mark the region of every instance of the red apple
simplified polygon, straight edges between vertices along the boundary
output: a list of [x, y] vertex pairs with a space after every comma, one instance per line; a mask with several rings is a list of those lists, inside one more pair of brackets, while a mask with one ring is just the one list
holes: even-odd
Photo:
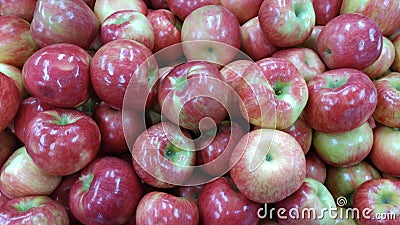
[[396, 38], [393, 39], [392, 42], [395, 48], [395, 58], [391, 67], [393, 70], [400, 73], [400, 35], [397, 35]]
[[0, 168], [9, 157], [18, 147], [20, 145], [17, 137], [12, 133], [10, 129], [6, 128], [6, 129], [0, 132]]
[[173, 13], [175, 15], [183, 21], [184, 21], [189, 14], [193, 11], [204, 6], [211, 5], [218, 5], [219, 1], [217, 0], [184, 0], [186, 1], [180, 0], [167, 0], [167, 4], [169, 8]]
[[167, 2], [167, 0], [148, 0], [149, 4], [147, 5], [150, 5], [152, 9], [156, 10], [161, 9], [169, 9]]
[[378, 168], [380, 172], [388, 174], [392, 176], [400, 177], [400, 173], [399, 169], [400, 163], [400, 143], [399, 145], [400, 139], [400, 130], [397, 128], [392, 128], [381, 126], [374, 129], [374, 144], [371, 152], [369, 156], [374, 165]]
[[0, 208], [7, 203], [10, 199], [7, 197], [2, 193], [1, 192], [0, 190]]
[[188, 133], [184, 131], [182, 132], [179, 127], [169, 122], [162, 122], [149, 128], [138, 136], [131, 149], [132, 155], [133, 167], [140, 178], [146, 183], [152, 186], [160, 188], [170, 188], [179, 185], [187, 184], [188, 179], [191, 177], [194, 170], [195, 160], [195, 148], [194, 143], [189, 137]]
[[25, 20], [19, 17], [10, 15], [2, 15], [0, 18], [0, 63], [5, 63], [17, 67], [21, 67], [30, 56], [37, 50], [37, 46], [33, 41], [32, 37], [30, 33], [30, 24]]
[[385, 72], [387, 72], [391, 65], [393, 64], [395, 56], [395, 51], [393, 43], [387, 38], [383, 36], [383, 44], [382, 51], [378, 59], [372, 64], [363, 70], [363, 72], [367, 74], [371, 79], [374, 79], [379, 78], [383, 76]]
[[147, 15], [147, 7], [144, 1], [142, 0], [96, 0], [94, 7], [94, 11], [101, 25], [107, 17], [114, 13], [118, 11], [125, 10], [134, 10], [139, 12], [143, 14], [143, 15]]
[[141, 199], [138, 205], [136, 213], [136, 225], [159, 224], [178, 224], [193, 225], [197, 225], [199, 221], [199, 214], [197, 206], [195, 203], [185, 198], [177, 197], [167, 193], [154, 191], [147, 194]]
[[301, 45], [301, 46], [309, 48], [315, 51], [316, 52], [318, 52], [318, 49], [317, 44], [319, 35], [324, 26], [315, 26], [312, 31], [310, 35]]
[[378, 96], [378, 103], [375, 110], [373, 114], [375, 120], [381, 124], [386, 126], [400, 128], [400, 73], [393, 72], [385, 76], [374, 81], [375, 86], [377, 90]]
[[129, 39], [134, 40], [144, 45], [151, 50], [153, 49], [154, 45], [154, 31], [152, 25], [146, 17], [141, 13], [134, 10], [121, 10], [123, 11], [118, 11], [112, 14], [106, 18], [101, 26], [101, 35], [102, 43], [106, 44], [107, 43], [113, 40], [120, 39]]
[[23, 81], [22, 72], [19, 68], [3, 63], [0, 63], [0, 72], [14, 80], [14, 82], [15, 82], [20, 94], [21, 100], [23, 100], [28, 97], [28, 94], [26, 90], [25, 89]]
[[72, 108], [77, 107], [84, 103], [89, 97], [89, 88], [90, 84], [89, 65], [91, 61], [91, 57], [84, 49], [72, 44], [54, 44], [43, 48], [34, 53], [25, 63], [22, 71], [24, 84], [28, 92], [39, 99], [43, 102], [57, 107]]
[[91, 83], [98, 97], [114, 109], [122, 110], [124, 96], [129, 86], [129, 96], [135, 96], [130, 99], [128, 107], [132, 110], [139, 111], [144, 110], [147, 97], [157, 78], [158, 72], [157, 64], [154, 58], [149, 58], [153, 54], [148, 48], [136, 41], [124, 39], [118, 39], [104, 45], [97, 51], [93, 57], [90, 67]]
[[259, 9], [263, 1], [261, 0], [250, 0], [246, 1], [238, 0], [219, 0], [219, 4], [226, 8], [235, 14], [241, 24], [242, 24], [246, 22], [255, 17], [257, 17]]
[[240, 97], [243, 104], [240, 104], [242, 116], [248, 120], [251, 124], [262, 127], [267, 128], [285, 129], [293, 125], [300, 115], [304, 108], [307, 102], [308, 96], [307, 84], [302, 76], [298, 71], [295, 66], [286, 59], [272, 58], [266, 58], [259, 61], [247, 68], [240, 82], [236, 88], [237, 93]]
[[46, 196], [27, 196], [13, 199], [8, 201], [5, 205], [1, 207], [0, 214], [0, 224], [13, 224], [36, 225], [40, 224], [43, 225], [70, 225], [68, 215], [64, 207], [55, 201], [50, 198]]
[[326, 166], [325, 164], [318, 156], [314, 151], [311, 151], [306, 154], [306, 177], [314, 179], [322, 183], [324, 183], [326, 179], [327, 174], [326, 173]]
[[195, 10], [187, 16], [183, 23], [181, 34], [183, 51], [188, 60], [204, 60], [221, 65], [225, 65], [235, 58], [242, 43], [240, 25], [237, 19], [233, 13], [224, 7], [215, 5], [208, 5]]
[[38, 113], [28, 124], [25, 131], [25, 143], [27, 151], [37, 166], [48, 173], [56, 175], [67, 175], [72, 174], [82, 169], [92, 161], [98, 152], [100, 145], [100, 132], [98, 127], [94, 120], [84, 113], [75, 110], [63, 109], [54, 109]]
[[309, 151], [312, 141], [312, 137], [313, 131], [312, 129], [302, 117], [299, 117], [293, 125], [288, 128], [281, 130], [289, 134], [296, 139], [296, 140], [300, 145], [301, 146], [304, 153], [305, 155]]
[[400, 208], [399, 204], [400, 200], [400, 181], [397, 181], [385, 179], [374, 179], [361, 184], [360, 187], [355, 191], [354, 198], [354, 207], [360, 212], [364, 215], [357, 218], [357, 222], [361, 225], [373, 225], [384, 224], [393, 225], [397, 224], [399, 220]]
[[306, 173], [306, 163], [304, 154], [301, 147], [293, 137], [281, 131], [269, 129], [257, 129], [246, 134], [241, 139], [234, 149], [230, 162], [233, 167], [230, 171], [230, 176], [241, 193], [248, 198], [253, 201], [261, 203], [274, 203], [284, 199], [293, 193], [300, 187], [304, 180]]
[[324, 27], [318, 37], [318, 53], [328, 68], [332, 69], [345, 68], [354, 68], [359, 70], [363, 70], [374, 62], [378, 58], [382, 51], [382, 34], [377, 24], [369, 17], [359, 14], [342, 14], [329, 21]]
[[192, 61], [177, 66], [169, 72], [167, 76], [161, 81], [158, 91], [158, 99], [162, 113], [167, 119], [184, 128], [191, 130], [196, 130], [200, 128], [207, 130], [212, 128], [215, 124], [206, 122], [201, 125], [200, 123], [205, 117], [218, 124], [226, 117], [227, 113], [225, 108], [229, 102], [229, 87], [221, 79], [221, 72], [213, 65], [203, 61]]
[[377, 92], [374, 85], [367, 75], [357, 70], [348, 68], [342, 69], [331, 70], [318, 75], [311, 79], [308, 83], [309, 98], [303, 114], [308, 123], [314, 129], [326, 133], [338, 133], [352, 130], [359, 127], [367, 121], [373, 113], [377, 104]]
[[213, 181], [204, 185], [199, 197], [198, 203], [200, 218], [200, 223], [204, 225], [215, 224], [230, 224], [234, 221], [235, 224], [248, 225], [257, 225], [259, 220], [257, 213], [260, 205], [248, 199], [236, 189], [234, 184], [230, 178], [221, 177]]
[[342, 0], [313, 0], [313, 4], [316, 17], [316, 25], [325, 25], [332, 19], [338, 15], [339, 15], [341, 6], [342, 4]]
[[20, 104], [20, 95], [17, 87], [14, 81], [10, 78], [0, 72], [0, 115], [2, 115], [0, 119], [0, 132], [4, 130], [12, 121], [16, 115]]
[[254, 17], [245, 23], [241, 26], [242, 44], [241, 49], [249, 56], [254, 60], [259, 60], [271, 56], [275, 52], [277, 48], [265, 37], [261, 30], [258, 17]]
[[396, 0], [388, 0], [383, 2], [379, 0], [371, 0], [365, 1], [355, 0], [357, 1], [351, 0], [343, 0], [340, 11], [341, 14], [357, 13], [362, 14], [369, 17], [375, 21], [380, 28], [384, 36], [390, 36], [396, 29], [400, 27], [400, 2]]
[[312, 0], [284, 0], [282, 1], [263, 1], [258, 13], [259, 22], [263, 33], [268, 40], [274, 45], [278, 47], [292, 47], [303, 43], [310, 35], [315, 24], [315, 14]]
[[306, 81], [307, 82], [315, 76], [324, 72], [326, 69], [324, 64], [316, 52], [311, 49], [307, 48], [290, 48], [288, 49], [284, 49], [276, 52], [270, 57], [277, 58], [284, 58], [290, 61], [297, 69]]
[[20, 106], [14, 120], [14, 128], [16, 136], [17, 136], [22, 143], [24, 143], [25, 134], [26, 126], [35, 115], [40, 112], [51, 109], [54, 109], [55, 107], [42, 102], [37, 98], [35, 97], [29, 97], [21, 102]]
[[190, 200], [191, 200], [197, 204], [199, 196], [204, 186], [205, 185], [194, 185], [192, 186], [179, 186], [175, 188], [172, 192], [173, 195], [180, 197], [186, 198]]
[[29, 22], [32, 20], [37, 0], [0, 0], [0, 14], [3, 15], [12, 15], [17, 16], [26, 20]]
[[385, 173], [381, 173], [381, 177], [384, 178], [394, 180], [400, 181], [400, 177], [395, 177]]
[[85, 49], [89, 49], [90, 45], [97, 35], [99, 28], [99, 22], [91, 8], [82, 0], [61, 0], [57, 1], [47, 0], [39, 0], [36, 5], [36, 6], [32, 22], [30, 28], [30, 32], [34, 41], [39, 47], [43, 47], [58, 43], [68, 43], [77, 45]]
[[73, 214], [78, 220], [84, 224], [124, 224], [133, 216], [143, 192], [142, 184], [134, 172], [132, 167], [126, 162], [121, 159], [113, 157], [103, 157], [91, 163], [87, 168], [83, 170], [80, 177], [71, 187], [69, 201], [69, 206]]

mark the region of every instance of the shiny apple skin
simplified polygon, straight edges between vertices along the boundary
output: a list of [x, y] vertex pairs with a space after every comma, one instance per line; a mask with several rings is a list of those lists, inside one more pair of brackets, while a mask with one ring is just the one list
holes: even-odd
[[379, 79], [374, 81], [374, 84], [377, 90], [378, 96], [378, 103], [373, 115], [375, 120], [381, 124], [391, 127], [400, 128], [400, 73], [393, 72]]
[[342, 4], [342, 0], [313, 0], [313, 5], [316, 17], [316, 25], [324, 25], [332, 19], [338, 15], [339, 15], [341, 6]]
[[0, 72], [9, 77], [14, 81], [19, 91], [21, 99], [21, 101], [29, 97], [27, 92], [24, 86], [23, 81], [22, 73], [21, 69], [11, 65], [3, 63], [0, 63]]
[[[236, 88], [237, 93], [244, 104], [240, 104], [242, 116], [248, 120], [251, 124], [266, 128], [280, 129], [285, 129], [293, 125], [300, 115], [306, 104], [308, 97], [308, 91], [306, 82], [295, 66], [286, 59], [272, 58], [266, 58], [259, 61], [247, 68], [240, 82]], [[275, 88], [280, 91], [280, 94], [275, 94]], [[283, 83], [284, 87], [280, 87]]]
[[134, 40], [144, 45], [151, 50], [153, 49], [154, 45], [154, 31], [152, 26], [148, 19], [141, 13], [134, 10], [122, 10], [114, 13], [107, 17], [103, 23], [100, 30], [102, 42], [104, 44], [117, 39], [129, 39]]
[[[308, 123], [313, 129], [326, 133], [338, 133], [352, 130], [360, 126], [368, 120], [373, 113], [376, 107], [378, 98], [376, 89], [369, 77], [360, 71], [353, 69], [338, 69], [325, 72], [314, 77], [308, 82], [309, 99], [303, 113], [304, 117]], [[327, 88], [328, 83], [327, 79], [338, 80], [342, 79], [347, 80], [344, 84], [337, 88]]]
[[26, 141], [24, 141], [25, 135], [25, 130], [27, 125], [32, 118], [38, 113], [47, 110], [54, 109], [55, 107], [48, 104], [40, 101], [38, 98], [34, 97], [29, 97], [21, 102], [20, 106], [14, 120], [14, 131], [19, 140], [23, 143]]
[[[90, 163], [95, 157], [99, 149], [101, 135], [98, 127], [94, 120], [84, 113], [76, 110], [64, 109], [54, 109], [38, 113], [28, 124], [25, 131], [25, 143], [28, 153], [32, 158], [35, 164], [40, 168], [51, 174], [62, 176], [72, 174], [82, 169]], [[67, 120], [66, 124], [62, 126], [58, 120]]]
[[78, 179], [72, 186], [70, 191], [69, 206], [73, 214], [78, 220], [84, 224], [92, 225], [105, 224], [124, 224], [132, 217], [143, 193], [143, 189], [142, 184], [130, 165], [121, 159], [114, 157], [104, 157], [94, 161], [86, 168], [82, 171], [81, 175]]
[[34, 53], [25, 63], [22, 70], [24, 84], [28, 92], [42, 101], [46, 103], [57, 107], [70, 108], [78, 107], [86, 101], [89, 97], [90, 91], [89, 89], [90, 85], [89, 66], [91, 59], [90, 55], [83, 49], [78, 46], [71, 44], [63, 44], [54, 44], [43, 48]]
[[318, 156], [314, 151], [311, 151], [306, 154], [306, 178], [311, 178], [316, 180], [322, 183], [324, 183], [326, 179], [327, 173], [326, 165], [325, 164]]
[[252, 201], [248, 199], [238, 191], [234, 190], [234, 185], [231, 179], [226, 177], [221, 177], [213, 181], [204, 185], [199, 197], [198, 204], [201, 224], [205, 225], [212, 224], [230, 224], [234, 221], [235, 224], [248, 225], [256, 225], [259, 221], [257, 214], [260, 204]]
[[0, 131], [1, 131], [5, 130], [8, 125], [12, 122], [16, 115], [17, 114], [20, 103], [20, 95], [17, 87], [14, 81], [10, 78], [2, 73], [0, 73], [0, 115], [2, 115], [0, 121]]
[[141, 199], [137, 208], [136, 217], [136, 225], [158, 224], [179, 225], [183, 224], [188, 225], [197, 225], [199, 221], [199, 214], [197, 205], [193, 202], [187, 199], [181, 197], [177, 197], [163, 192], [154, 191], [147, 194]]
[[25, 147], [21, 147], [12, 154], [4, 164], [1, 169], [0, 180], [0, 189], [3, 194], [10, 198], [14, 198], [27, 196], [42, 195], [48, 195], [52, 193], [57, 187], [61, 181], [61, 176], [57, 176], [51, 175], [42, 170], [43, 169], [38, 168], [27, 153]]
[[222, 121], [217, 127], [217, 134], [207, 137], [205, 133], [205, 137], [201, 139], [197, 142], [198, 144], [196, 154], [197, 165], [204, 165], [200, 168], [207, 173], [214, 176], [221, 176], [227, 173], [231, 169], [229, 166], [229, 161], [233, 150], [240, 139], [246, 132], [241, 126], [233, 122], [226, 121]]
[[108, 43], [102, 46], [94, 55], [90, 66], [91, 84], [98, 97], [114, 109], [122, 110], [124, 95], [132, 78], [130, 91], [132, 95], [137, 97], [130, 99], [134, 100], [129, 103], [130, 110], [143, 111], [144, 109], [146, 98], [150, 92], [149, 90], [154, 84], [158, 71], [157, 65], [153, 58], [146, 60], [153, 54], [148, 48], [136, 41], [124, 39], [120, 39]]
[[[15, 225], [23, 224], [26, 225], [70, 225], [67, 213], [63, 206], [62, 206], [55, 201], [50, 198], [46, 196], [27, 196], [13, 199], [8, 201], [0, 210], [0, 224]], [[20, 211], [17, 207], [20, 203], [22, 207], [26, 207], [26, 211]], [[28, 207], [26, 206], [31, 206], [33, 207]]]
[[400, 2], [396, 0], [389, 0], [383, 1], [377, 0], [359, 1], [343, 0], [340, 11], [341, 14], [352, 13], [357, 13], [362, 14], [369, 17], [375, 21], [380, 28], [384, 36], [389, 36], [394, 33], [396, 29], [400, 27]]
[[255, 17], [257, 17], [259, 9], [263, 1], [264, 0], [249, 0], [245, 1], [239, 0], [219, 0], [219, 4], [226, 8], [235, 14], [241, 24], [245, 23], [246, 22]]
[[0, 168], [3, 164], [9, 157], [20, 145], [20, 143], [18, 139], [14, 134], [9, 128], [6, 128], [6, 129], [0, 132]]
[[29, 22], [32, 20], [37, 0], [0, 0], [0, 14], [3, 15], [13, 15], [21, 18], [24, 19]]
[[172, 12], [175, 15], [183, 21], [184, 21], [187, 16], [193, 11], [204, 6], [211, 5], [218, 5], [220, 1], [216, 0], [167, 0], [167, 4], [169, 8]]
[[114, 13], [118, 11], [125, 10], [134, 10], [139, 12], [143, 14], [143, 15], [147, 15], [148, 11], [148, 9], [144, 1], [142, 0], [96, 0], [94, 6], [94, 11], [101, 25], [107, 17]]
[[374, 144], [371, 152], [369, 156], [374, 165], [377, 167], [380, 172], [388, 174], [396, 177], [400, 177], [400, 170], [399, 172], [400, 164], [399, 156], [400, 154], [400, 130], [383, 126], [380, 126], [374, 129]]
[[301, 45], [302, 47], [306, 47], [311, 49], [315, 51], [315, 52], [319, 52], [318, 51], [317, 43], [319, 35], [324, 26], [321, 26], [319, 25], [314, 27], [310, 35]]
[[[201, 120], [207, 117], [211, 118], [217, 125], [227, 116], [227, 112], [225, 108], [229, 102], [229, 87], [223, 83], [220, 71], [212, 64], [202, 61], [192, 61], [177, 66], [169, 72], [167, 76], [161, 81], [158, 91], [158, 99], [163, 115], [172, 122], [186, 129], [193, 130], [199, 129]], [[201, 129], [212, 129], [214, 124], [207, 124]]]
[[179, 186], [175, 188], [171, 191], [172, 194], [176, 196], [185, 198], [194, 202], [195, 202], [197, 205], [199, 196], [204, 186], [205, 185], [196, 185], [192, 186]]
[[373, 179], [377, 179], [381, 177], [379, 171], [375, 168], [365, 161], [362, 162], [353, 166], [349, 167], [336, 167], [328, 166], [327, 171], [327, 176], [326, 180], [325, 185], [329, 190], [335, 199], [339, 198], [340, 196], [344, 196], [348, 201], [348, 206], [352, 204], [353, 195], [355, 190], [363, 183], [369, 180]]
[[[373, 179], [361, 184], [354, 194], [354, 208], [358, 209], [361, 212], [365, 211], [367, 207], [369, 214], [368, 212], [369, 219], [362, 216], [357, 220], [358, 224], [363, 225], [378, 225], [382, 224], [389, 225], [394, 225], [398, 224], [400, 208], [399, 206], [400, 196], [400, 181], [391, 180], [387, 179]], [[382, 217], [385, 213], [388, 217], [390, 214], [396, 214], [395, 220], [389, 220], [382, 219], [377, 217], [377, 213], [380, 213]]]
[[363, 72], [367, 74], [371, 79], [376, 79], [381, 77], [385, 75], [385, 74], [390, 68], [394, 61], [395, 55], [395, 51], [393, 43], [388, 38], [384, 36], [383, 39], [383, 44], [382, 51], [378, 59], [372, 64], [363, 70]]
[[277, 49], [264, 35], [260, 27], [258, 16], [251, 19], [245, 23], [241, 26], [242, 44], [242, 50], [255, 61], [260, 60], [267, 57], [270, 57]]
[[372, 64], [380, 55], [382, 51], [382, 34], [377, 24], [369, 17], [359, 14], [343, 14], [334, 18], [327, 23], [321, 31], [318, 38], [318, 53], [328, 68], [332, 69], [345, 68], [352, 68], [362, 70]]
[[68, 43], [77, 45], [87, 50], [98, 33], [99, 27], [99, 22], [94, 13], [84, 1], [80, 0], [62, 0], [58, 1], [46, 0], [38, 0], [34, 13], [30, 28], [30, 32], [35, 43], [41, 48], [50, 45], [58, 43]]
[[16, 16], [8, 15], [2, 15], [0, 18], [0, 63], [4, 63], [9, 64], [16, 67], [21, 67], [25, 62], [38, 48], [34, 42], [30, 33], [30, 24], [25, 20]]
[[289, 134], [296, 139], [296, 140], [300, 145], [301, 146], [304, 153], [305, 155], [310, 150], [312, 139], [313, 130], [312, 129], [302, 117], [299, 117], [293, 125], [288, 128], [281, 130]]

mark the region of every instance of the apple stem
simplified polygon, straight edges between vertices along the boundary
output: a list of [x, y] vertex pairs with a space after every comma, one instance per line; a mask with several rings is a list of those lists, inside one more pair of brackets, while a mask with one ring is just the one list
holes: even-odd
[[25, 212], [31, 209], [32, 208], [39, 206], [44, 200], [43, 198], [39, 197], [36, 198], [32, 200], [24, 199], [20, 202], [14, 205], [15, 208], [20, 212]]

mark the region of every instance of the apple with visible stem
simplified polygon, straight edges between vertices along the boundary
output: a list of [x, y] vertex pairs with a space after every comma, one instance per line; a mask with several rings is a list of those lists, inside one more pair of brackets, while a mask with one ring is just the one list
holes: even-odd
[[182, 46], [184, 54], [188, 60], [205, 60], [205, 61], [221, 65], [225, 65], [233, 60], [238, 53], [242, 43], [242, 40], [239, 21], [232, 12], [222, 6], [214, 5], [208, 5], [197, 9], [190, 13], [183, 22], [181, 33]]
[[285, 129], [293, 125], [299, 117], [307, 102], [308, 96], [307, 84], [302, 76], [291, 62], [285, 59], [275, 58], [265, 58], [248, 67], [245, 71], [239, 83], [235, 89], [240, 98], [242, 104], [240, 104], [242, 116], [248, 120], [251, 124], [265, 128], [281, 129]]
[[392, 176], [400, 177], [400, 173], [399, 169], [400, 163], [400, 128], [392, 128], [384, 126], [380, 126], [374, 129], [374, 144], [370, 153], [369, 157], [373, 163], [378, 169], [380, 172], [388, 174]]
[[40, 48], [57, 43], [65, 43], [74, 44], [87, 50], [96, 36], [99, 30], [99, 22], [91, 8], [82, 0], [65, 0], [61, 1], [43, 0], [38, 0], [35, 9], [30, 28], [30, 33], [34, 41]]
[[332, 134], [315, 131], [313, 135], [312, 145], [313, 145], [315, 151], [318, 155], [322, 161], [329, 165], [339, 167], [347, 167], [352, 166], [357, 164], [363, 160], [368, 156], [371, 151], [373, 145], [374, 139], [373, 131], [368, 123], [365, 123], [359, 127], [349, 131], [340, 133], [336, 133]]
[[146, 183], [152, 186], [160, 188], [171, 188], [177, 185], [183, 185], [191, 176], [193, 172], [196, 158], [195, 147], [194, 142], [189, 138], [189, 134], [185, 131], [181, 131], [180, 127], [169, 122], [162, 122], [149, 128], [138, 136], [131, 149], [133, 166], [139, 177]]
[[64, 207], [55, 201], [50, 198], [46, 196], [28, 196], [26, 197], [21, 197], [9, 200], [6, 204], [1, 207], [0, 214], [0, 224], [16, 224], [35, 225], [39, 224], [44, 225], [70, 225], [68, 215]]
[[257, 17], [259, 9], [263, 1], [261, 0], [250, 0], [246, 1], [236, 0], [219, 0], [219, 4], [226, 8], [235, 14], [241, 24], [243, 24], [251, 19], [255, 17]]
[[2, 115], [0, 121], [0, 132], [6, 129], [7, 126], [12, 122], [18, 111], [18, 110], [20, 103], [20, 95], [17, 87], [15, 83], [12, 79], [0, 72], [0, 115]]
[[400, 35], [397, 35], [396, 38], [393, 39], [392, 42], [395, 48], [395, 58], [391, 67], [393, 70], [400, 73]]
[[3, 15], [13, 15], [21, 18], [24, 19], [29, 22], [32, 20], [37, 0], [0, 0], [0, 14]]
[[[318, 224], [335, 225], [335, 218], [332, 218], [329, 213], [329, 210], [336, 208], [336, 203], [333, 197], [326, 187], [320, 182], [310, 178], [305, 178], [304, 182], [298, 190], [294, 193], [285, 199], [274, 204], [277, 209], [285, 209], [283, 214], [278, 213], [278, 220], [279, 224], [284, 225], [294, 224], [305, 225], [320, 225]], [[297, 209], [299, 213], [304, 213], [302, 214], [295, 214], [297, 213], [289, 214], [292, 209]], [[300, 218], [293, 218], [297, 216]]]
[[193, 185], [191, 186], [179, 186], [175, 188], [172, 190], [172, 194], [176, 196], [186, 198], [190, 200], [191, 200], [197, 204], [199, 196], [204, 186], [205, 185]]
[[27, 60], [22, 69], [24, 85], [29, 93], [46, 103], [57, 107], [70, 108], [74, 108], [79, 106], [86, 102], [89, 97], [90, 91], [90, 79], [89, 68], [91, 61], [90, 55], [83, 49], [76, 45], [63, 43], [61, 44], [55, 44], [47, 46], [37, 51]]
[[386, 71], [387, 72], [389, 70], [391, 65], [393, 64], [395, 56], [395, 51], [393, 43], [387, 38], [383, 36], [383, 44], [382, 51], [379, 57], [376, 61], [362, 71], [365, 73], [372, 79], [376, 79], [382, 77]]
[[86, 168], [82, 171], [81, 175], [71, 187], [69, 195], [69, 206], [73, 214], [78, 220], [84, 224], [124, 224], [133, 216], [143, 192], [142, 184], [130, 165], [123, 160], [115, 157], [103, 157], [94, 161]]
[[373, 179], [377, 179], [381, 177], [379, 171], [364, 160], [358, 164], [348, 167], [336, 167], [328, 166], [327, 171], [327, 175], [325, 185], [331, 193], [335, 199], [337, 199], [342, 196], [347, 199], [347, 206], [351, 206], [353, 202], [353, 195], [355, 190], [363, 183], [369, 180]]
[[102, 43], [105, 44], [111, 41], [118, 39], [129, 39], [134, 40], [145, 45], [148, 49], [152, 50], [154, 46], [155, 41], [154, 32], [152, 25], [148, 19], [141, 13], [134, 10], [122, 10], [116, 12], [112, 14], [106, 18], [101, 26], [101, 35]]
[[16, 84], [20, 94], [21, 100], [23, 100], [29, 97], [27, 92], [25, 89], [23, 81], [22, 72], [19, 68], [3, 63], [0, 63], [0, 72], [14, 80]]
[[284, 58], [290, 61], [295, 66], [306, 81], [307, 82], [313, 77], [326, 71], [325, 65], [324, 64], [316, 52], [311, 49], [307, 48], [301, 48], [297, 47], [295, 48], [291, 48], [280, 50], [274, 53], [271, 57], [276, 58]]
[[375, 110], [373, 114], [374, 119], [381, 124], [391, 127], [395, 127], [400, 128], [400, 73], [396, 72], [392, 72], [387, 75], [374, 81], [374, 84], [377, 90], [378, 96], [378, 103]]
[[[219, 70], [213, 64], [202, 61], [190, 61], [177, 66], [169, 72], [161, 82], [158, 91], [158, 99], [162, 114], [170, 121], [186, 129], [192, 130], [196, 130], [200, 128], [206, 130], [213, 128], [214, 124], [219, 124], [227, 115], [226, 107], [229, 102], [229, 95], [230, 87], [221, 80], [222, 76]], [[205, 121], [201, 125], [200, 121]]]
[[310, 35], [315, 24], [315, 14], [312, 0], [286, 0], [282, 1], [263, 1], [258, 13], [259, 22], [263, 33], [268, 40], [274, 45], [278, 47], [292, 47], [303, 43]]
[[67, 175], [72, 174], [86, 167], [95, 157], [99, 150], [101, 135], [98, 126], [93, 119], [84, 113], [76, 110], [58, 108], [56, 109], [40, 112], [27, 124], [25, 132], [25, 145], [28, 153], [32, 158], [36, 165], [48, 173], [55, 175]]
[[281, 130], [289, 134], [296, 139], [296, 140], [300, 145], [301, 146], [304, 153], [305, 155], [309, 151], [312, 143], [312, 137], [313, 131], [312, 129], [302, 117], [299, 117], [295, 122], [293, 125], [288, 128]]
[[311, 151], [306, 154], [306, 177], [314, 179], [322, 183], [324, 183], [326, 179], [327, 173], [326, 165], [325, 164], [318, 156], [314, 151]]
[[[396, 224], [398, 221], [400, 212], [400, 208], [399, 204], [400, 200], [400, 181], [391, 180], [387, 179], [373, 179], [361, 184], [359, 188], [355, 191], [354, 196], [354, 208], [358, 209], [361, 212], [365, 212], [366, 216], [362, 216], [359, 218], [357, 218], [357, 222], [361, 225], [372, 224], [370, 225], [387, 224]], [[388, 218], [394, 216], [394, 218]]]
[[378, 101], [377, 91], [374, 85], [368, 76], [361, 71], [349, 68], [329, 70], [312, 78], [308, 83], [308, 88], [309, 96], [307, 104], [303, 112], [304, 117], [308, 123], [313, 129], [326, 133], [339, 133], [349, 131], [361, 126], [363, 124], [368, 121], [375, 109]]
[[359, 14], [342, 14], [329, 21], [320, 32], [317, 43], [318, 47], [318, 53], [326, 65], [329, 69], [348, 68], [352, 68], [362, 70], [372, 64], [380, 55], [382, 51], [382, 34], [380, 29], [376, 23], [369, 17]]
[[261, 29], [258, 16], [251, 19], [245, 23], [241, 26], [242, 44], [241, 49], [249, 56], [254, 60], [260, 60], [267, 57], [271, 56], [277, 49], [263, 34]]
[[10, 15], [2, 15], [0, 18], [0, 63], [5, 63], [17, 67], [21, 67], [25, 62], [38, 48], [34, 42], [30, 33], [30, 24], [25, 20], [19, 17]]
[[47, 110], [54, 109], [55, 107], [40, 101], [38, 98], [34, 97], [29, 97], [21, 102], [17, 113], [14, 120], [14, 131], [19, 140], [23, 143], [25, 142], [25, 133], [26, 127], [30, 120], [38, 113]]
[[400, 2], [396, 0], [390, 0], [383, 2], [379, 0], [357, 1], [347, 0], [343, 0], [342, 5], [341, 3], [340, 13], [343, 14], [357, 13], [362, 14], [369, 17], [375, 21], [380, 28], [384, 36], [389, 36], [394, 33], [396, 29], [400, 27]]
[[315, 13], [316, 19], [316, 25], [325, 25], [332, 19], [338, 15], [339, 15], [342, 3], [343, 0], [313, 0], [313, 5]]
[[233, 220], [235, 224], [248, 225], [257, 225], [259, 221], [257, 214], [260, 204], [247, 199], [243, 194], [238, 191], [230, 178], [225, 177], [221, 177], [206, 184], [205, 184], [199, 196], [198, 203], [200, 218], [200, 223], [204, 225], [215, 224], [231, 224]]
[[14, 198], [27, 196], [40, 195], [48, 195], [52, 193], [57, 187], [61, 181], [61, 176], [57, 176], [51, 175], [47, 173], [41, 169], [37, 167], [28, 154], [25, 147], [21, 147], [12, 154], [7, 160], [2, 167], [0, 177], [0, 189], [3, 194], [10, 198]]
[[317, 48], [318, 38], [320, 33], [324, 26], [319, 26], [319, 25], [314, 27], [310, 35], [301, 45], [301, 46], [309, 48], [315, 51], [316, 52], [318, 52], [318, 46]]
[[230, 175], [238, 190], [245, 196], [251, 200], [260, 203], [274, 203], [282, 200], [295, 192], [303, 183], [306, 173], [306, 162], [304, 154], [301, 147], [293, 137], [288, 134], [281, 131], [269, 129], [258, 129], [248, 133], [242, 137], [236, 146], [232, 154], [230, 162], [233, 167], [230, 171]]
[[144, 1], [142, 0], [96, 0], [96, 1], [94, 5], [94, 12], [96, 15], [101, 25], [107, 17], [114, 13], [118, 11], [125, 10], [134, 10], [139, 12], [143, 14], [143, 15], [147, 15], [148, 11], [148, 9]]
[[[124, 97], [135, 96], [130, 98], [129, 103], [126, 107], [132, 110], [139, 112], [144, 111], [147, 97], [151, 94], [151, 89], [155, 84], [158, 74], [158, 67], [156, 61], [152, 56], [152, 52], [145, 46], [133, 40], [123, 39], [118, 39], [104, 45], [94, 54], [90, 67], [90, 74], [92, 87], [99, 98], [113, 108], [122, 110], [123, 106]], [[130, 57], [120, 57], [120, 55], [126, 55]], [[152, 100], [150, 95], [150, 101]]]
[[20, 145], [20, 143], [18, 139], [14, 134], [9, 128], [6, 128], [6, 129], [0, 132], [0, 168], [9, 157]]
[[169, 8], [172, 12], [175, 15], [183, 21], [184, 21], [189, 14], [195, 10], [204, 6], [211, 5], [217, 5], [219, 4], [219, 0], [184, 0], [186, 1], [178, 0], [167, 0], [167, 4]]

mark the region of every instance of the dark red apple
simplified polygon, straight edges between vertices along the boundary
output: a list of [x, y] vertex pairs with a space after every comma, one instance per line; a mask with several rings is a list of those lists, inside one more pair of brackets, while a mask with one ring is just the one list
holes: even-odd
[[172, 194], [176, 196], [186, 198], [190, 200], [191, 200], [197, 204], [199, 196], [204, 186], [205, 185], [194, 185], [192, 186], [181, 186], [177, 187], [172, 190]]
[[0, 168], [3, 164], [15, 150], [19, 147], [20, 143], [17, 137], [11, 131], [9, 128], [6, 128], [6, 129], [0, 132]]
[[313, 5], [315, 13], [316, 19], [316, 25], [321, 25], [323, 26], [340, 13], [340, 9], [342, 4], [342, 0], [313, 0]]
[[0, 191], [0, 208], [7, 203], [10, 199], [7, 197]]
[[0, 132], [4, 130], [13, 120], [16, 115], [17, 114], [20, 103], [20, 95], [17, 87], [15, 83], [12, 79], [0, 72], [0, 115], [2, 115], [0, 118]]
[[325, 164], [318, 156], [314, 151], [311, 151], [306, 154], [306, 177], [314, 179], [322, 183], [324, 183], [326, 179], [327, 174], [326, 173], [326, 166]]
[[151, 6], [149, 7], [155, 10], [162, 9], [169, 9], [167, 2], [167, 0], [146, 0], [149, 2], [148, 6]]

